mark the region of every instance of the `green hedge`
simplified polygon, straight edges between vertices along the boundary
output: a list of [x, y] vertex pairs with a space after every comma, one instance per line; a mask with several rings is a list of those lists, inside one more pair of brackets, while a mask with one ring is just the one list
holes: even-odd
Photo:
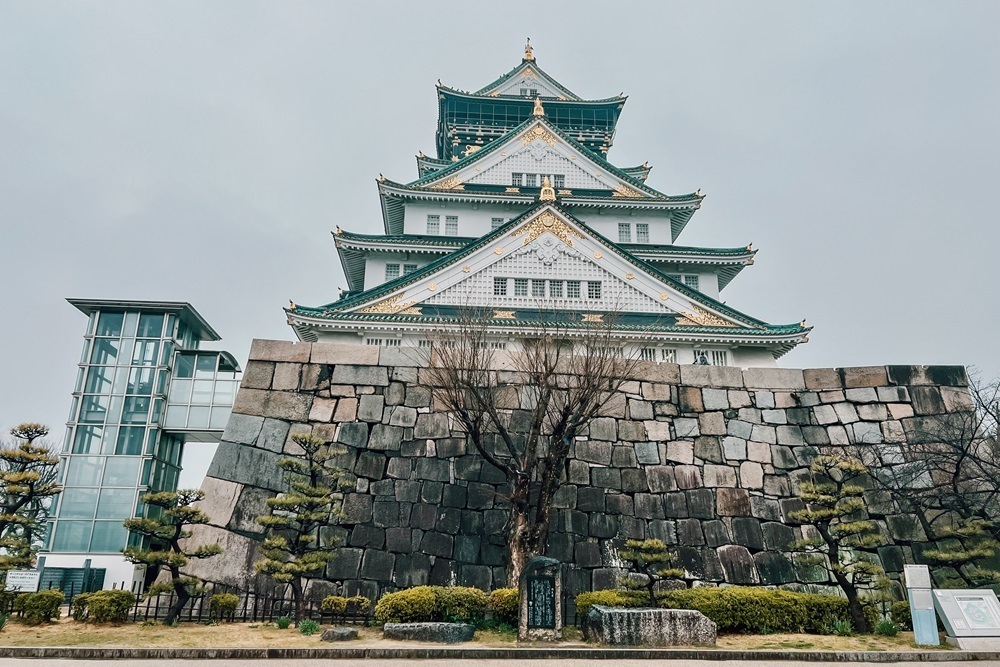
[[75, 621], [83, 621], [92, 620], [98, 623], [123, 623], [128, 621], [128, 617], [137, 599], [129, 590], [102, 590], [97, 592], [79, 594], [72, 599], [70, 607], [70, 614]]
[[62, 591], [53, 589], [19, 595], [15, 602], [15, 610], [20, 612], [26, 624], [37, 625], [60, 617], [60, 608], [66, 598]]
[[[701, 588], [666, 591], [658, 594], [659, 607], [698, 610], [717, 624], [719, 632], [740, 633], [798, 632], [826, 633], [833, 620], [850, 618], [847, 599], [836, 596], [747, 587]], [[617, 607], [639, 607], [647, 605], [645, 596], [613, 589], [580, 594], [576, 599], [578, 617], [584, 616], [591, 605], [596, 604]], [[877, 622], [878, 614], [874, 608], [869, 608], [871, 623]]]
[[230, 593], [218, 593], [212, 595], [209, 599], [209, 605], [211, 618], [219, 620], [232, 619], [239, 604], [239, 599], [238, 595]]
[[322, 599], [321, 608], [324, 611], [339, 615], [346, 614], [365, 614], [370, 608], [370, 601], [367, 597], [361, 596], [347, 597], [332, 595]]
[[488, 606], [497, 621], [512, 626], [517, 626], [519, 617], [520, 599], [518, 589], [514, 588], [501, 588], [491, 592], [488, 598]]
[[380, 623], [419, 622], [463, 622], [481, 625], [484, 617], [488, 599], [486, 593], [476, 588], [458, 587], [420, 586], [385, 595], [378, 602], [375, 608], [375, 618]]

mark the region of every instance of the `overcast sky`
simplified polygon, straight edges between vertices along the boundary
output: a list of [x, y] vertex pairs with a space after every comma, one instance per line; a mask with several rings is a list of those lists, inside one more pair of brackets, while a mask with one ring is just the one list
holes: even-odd
[[65, 297], [183, 300], [191, 302], [224, 338], [222, 345], [244, 363], [252, 337], [293, 339], [281, 309], [291, 299], [306, 306], [331, 302], [345, 282], [329, 232], [337, 225], [354, 232], [382, 232], [375, 178], [381, 173], [399, 182], [415, 178], [415, 152], [434, 153], [435, 81], [473, 91], [519, 63], [525, 37], [530, 36], [540, 66], [582, 97], [629, 96], [609, 159], [621, 167], [651, 162], [650, 186], [673, 195], [700, 189], [709, 196], [678, 241], [684, 245], [756, 246], [758, 259], [722, 293], [729, 305], [768, 322], [815, 324], [810, 342], [780, 360], [785, 367], [891, 364], [976, 364], [985, 376], [1000, 376], [996, 196], [1000, 165], [1000, 2], [597, 2], [547, 3], [365, 2], [0, 2], [0, 430], [26, 420], [47, 422], [61, 441], [86, 320]]

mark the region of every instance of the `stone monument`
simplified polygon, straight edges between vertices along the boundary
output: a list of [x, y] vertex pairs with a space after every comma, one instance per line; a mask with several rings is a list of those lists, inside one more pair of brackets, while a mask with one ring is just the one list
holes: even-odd
[[717, 625], [700, 611], [651, 608], [623, 609], [592, 605], [583, 620], [582, 628], [585, 640], [613, 646], [716, 646]]
[[904, 574], [911, 615], [911, 620], [916, 644], [935, 646], [940, 644], [932, 595], [930, 574], [928, 565], [904, 565]]
[[519, 577], [520, 607], [518, 630], [518, 641], [529, 641], [533, 640], [554, 641], [561, 639], [563, 627], [561, 597], [562, 592], [560, 563], [556, 559], [540, 556], [530, 560]]

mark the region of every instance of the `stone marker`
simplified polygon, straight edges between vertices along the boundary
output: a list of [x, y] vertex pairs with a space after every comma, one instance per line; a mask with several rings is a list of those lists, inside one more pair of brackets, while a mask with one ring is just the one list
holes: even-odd
[[582, 628], [585, 640], [612, 646], [716, 646], [717, 626], [701, 612], [693, 610], [659, 609], [653, 608], [623, 609], [592, 605], [585, 616]]
[[519, 577], [520, 607], [518, 634], [518, 641], [529, 641], [533, 640], [554, 641], [562, 639], [561, 580], [559, 563], [556, 559], [539, 556], [530, 560]]
[[420, 641], [451, 644], [469, 641], [473, 639], [475, 631], [475, 626], [468, 624], [436, 622], [427, 622], [425, 623], [386, 623], [383, 628], [383, 638], [390, 639]]
[[346, 641], [359, 639], [359, 631], [355, 628], [334, 627], [325, 630], [321, 636], [321, 641]]

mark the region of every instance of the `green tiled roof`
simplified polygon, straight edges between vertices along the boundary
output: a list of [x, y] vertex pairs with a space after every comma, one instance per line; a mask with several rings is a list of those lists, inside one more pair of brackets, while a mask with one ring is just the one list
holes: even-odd
[[[348, 309], [372, 302], [397, 290], [420, 280], [451, 264], [455, 263], [506, 234], [527, 218], [549, 204], [539, 203], [521, 215], [453, 253], [440, 257], [412, 273], [402, 276], [371, 289], [323, 306], [316, 307], [296, 306], [285, 311], [298, 315], [321, 318], [341, 319]], [[762, 334], [767, 333], [808, 331], [800, 325], [772, 325], [748, 316], [671, 278], [651, 264], [634, 256], [571, 215], [555, 203], [554, 207], [607, 248], [643, 270], [655, 276], [692, 300], [743, 323], [748, 329]], [[734, 327], [702, 327], [708, 331], [719, 332], [732, 331]], [[695, 331], [698, 327], [685, 327], [684, 331]]]
[[531, 61], [522, 60], [521, 63], [489, 84], [472, 94], [479, 95], [483, 95], [489, 90], [498, 86], [512, 78], [520, 71], [530, 66], [560, 90], [565, 95], [571, 99], [580, 100], [581, 98], [558, 82], [555, 78], [548, 74], [537, 65], [537, 60]]

